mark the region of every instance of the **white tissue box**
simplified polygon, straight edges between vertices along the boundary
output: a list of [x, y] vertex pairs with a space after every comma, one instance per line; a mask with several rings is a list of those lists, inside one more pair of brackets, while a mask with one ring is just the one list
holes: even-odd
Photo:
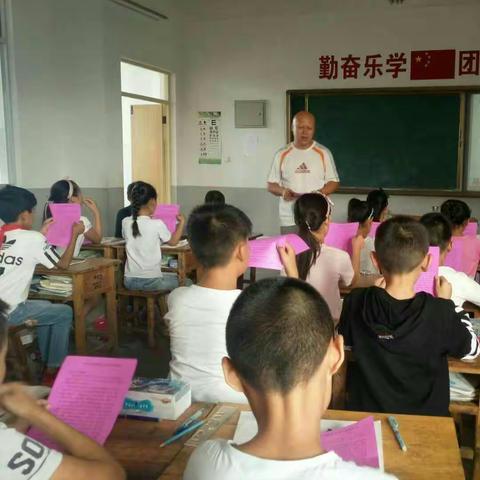
[[189, 385], [179, 380], [165, 379], [160, 378], [152, 379], [141, 377], [137, 377], [133, 379], [131, 387], [127, 393], [121, 415], [127, 415], [161, 419], [175, 420], [186, 410], [191, 406], [191, 389]]

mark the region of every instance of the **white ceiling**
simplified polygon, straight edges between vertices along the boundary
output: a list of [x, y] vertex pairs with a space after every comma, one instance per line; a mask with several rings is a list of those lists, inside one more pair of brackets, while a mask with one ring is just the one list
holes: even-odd
[[448, 6], [452, 7], [466, 5], [480, 5], [480, 0], [404, 0], [403, 4], [390, 4], [390, 0], [136, 0], [137, 2], [154, 9], [171, 17], [179, 17], [189, 20], [214, 20], [232, 18], [242, 18], [254, 16], [285, 15], [315, 13], [330, 11], [347, 11], [381, 9], [400, 9], [421, 8], [437, 6]]

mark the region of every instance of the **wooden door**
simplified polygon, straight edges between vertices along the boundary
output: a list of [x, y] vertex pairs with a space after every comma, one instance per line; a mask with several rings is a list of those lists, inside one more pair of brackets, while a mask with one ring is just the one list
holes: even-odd
[[159, 203], [170, 203], [170, 173], [168, 130], [168, 105], [156, 104], [154, 105], [134, 105], [131, 109], [132, 153], [132, 181], [142, 180], [153, 185], [157, 189]]

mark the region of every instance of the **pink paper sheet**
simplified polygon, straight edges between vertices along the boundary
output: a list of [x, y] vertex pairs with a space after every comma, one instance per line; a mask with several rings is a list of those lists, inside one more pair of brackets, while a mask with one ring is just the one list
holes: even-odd
[[452, 239], [452, 247], [451, 251], [447, 253], [445, 260], [445, 265], [464, 273], [473, 278], [475, 276], [480, 259], [480, 240], [475, 236], [454, 236]]
[[382, 222], [372, 222], [371, 229], [369, 233], [369, 236], [373, 238], [375, 238], [376, 234], [378, 228]]
[[[51, 413], [68, 424], [101, 444], [105, 442], [113, 427], [117, 417], [122, 408], [125, 396], [130, 387], [137, 363], [137, 359], [128, 359], [101, 357], [67, 356], [56, 379], [48, 399]], [[29, 430], [28, 435], [49, 447], [61, 450], [61, 448], [44, 433], [34, 428]]]
[[345, 251], [351, 254], [352, 250], [351, 243], [351, 239], [357, 234], [358, 228], [358, 222], [348, 223], [335, 223], [331, 222], [329, 226], [329, 229], [325, 238], [325, 244]]
[[479, 223], [470, 221], [464, 230], [463, 234], [466, 236], [475, 236], [477, 235], [478, 225], [478, 224]]
[[431, 255], [431, 259], [430, 266], [427, 272], [423, 272], [420, 276], [415, 286], [415, 292], [425, 292], [435, 296], [435, 276], [438, 275], [439, 263], [439, 247], [429, 247], [429, 254]]
[[296, 234], [286, 234], [288, 235], [283, 235], [268, 237], [261, 237], [255, 240], [249, 241], [250, 251], [250, 256], [248, 264], [249, 267], [253, 267], [278, 270], [282, 270], [283, 268], [277, 249], [277, 245], [284, 246], [286, 241], [292, 246], [297, 255], [309, 249], [308, 245]]
[[166, 225], [169, 231], [172, 233], [175, 231], [176, 227], [177, 220], [176, 218], [180, 211], [180, 205], [176, 204], [158, 204], [152, 218], [161, 219]]
[[369, 466], [375, 468], [379, 468], [379, 458], [374, 425], [373, 417], [370, 416], [348, 426], [321, 433], [322, 447], [327, 451], [333, 451], [345, 461], [352, 461], [361, 466]]
[[79, 222], [81, 214], [81, 208], [80, 204], [73, 203], [57, 204], [53, 203], [49, 205], [54, 221], [50, 226], [47, 232], [46, 236], [48, 243], [55, 246], [64, 247], [68, 246], [72, 237], [72, 227], [74, 223]]

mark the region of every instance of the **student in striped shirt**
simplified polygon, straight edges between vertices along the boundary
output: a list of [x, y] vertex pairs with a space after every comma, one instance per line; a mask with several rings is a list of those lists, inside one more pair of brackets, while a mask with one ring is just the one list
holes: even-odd
[[55, 267], [68, 268], [72, 257], [77, 239], [84, 232], [84, 225], [80, 222], [73, 225], [71, 242], [60, 257], [53, 247], [48, 246], [45, 236], [52, 219], [47, 220], [43, 225], [40, 232], [33, 231], [34, 209], [37, 202], [35, 196], [28, 190], [14, 186], [8, 185], [0, 189], [0, 217], [5, 223], [0, 229], [0, 291], [3, 299], [9, 306], [9, 325], [18, 325], [29, 319], [37, 320], [37, 331], [42, 358], [46, 365], [46, 380], [49, 384], [68, 352], [68, 344], [73, 315], [71, 307], [42, 300], [28, 300], [28, 293], [36, 265], [41, 264], [50, 269]]

